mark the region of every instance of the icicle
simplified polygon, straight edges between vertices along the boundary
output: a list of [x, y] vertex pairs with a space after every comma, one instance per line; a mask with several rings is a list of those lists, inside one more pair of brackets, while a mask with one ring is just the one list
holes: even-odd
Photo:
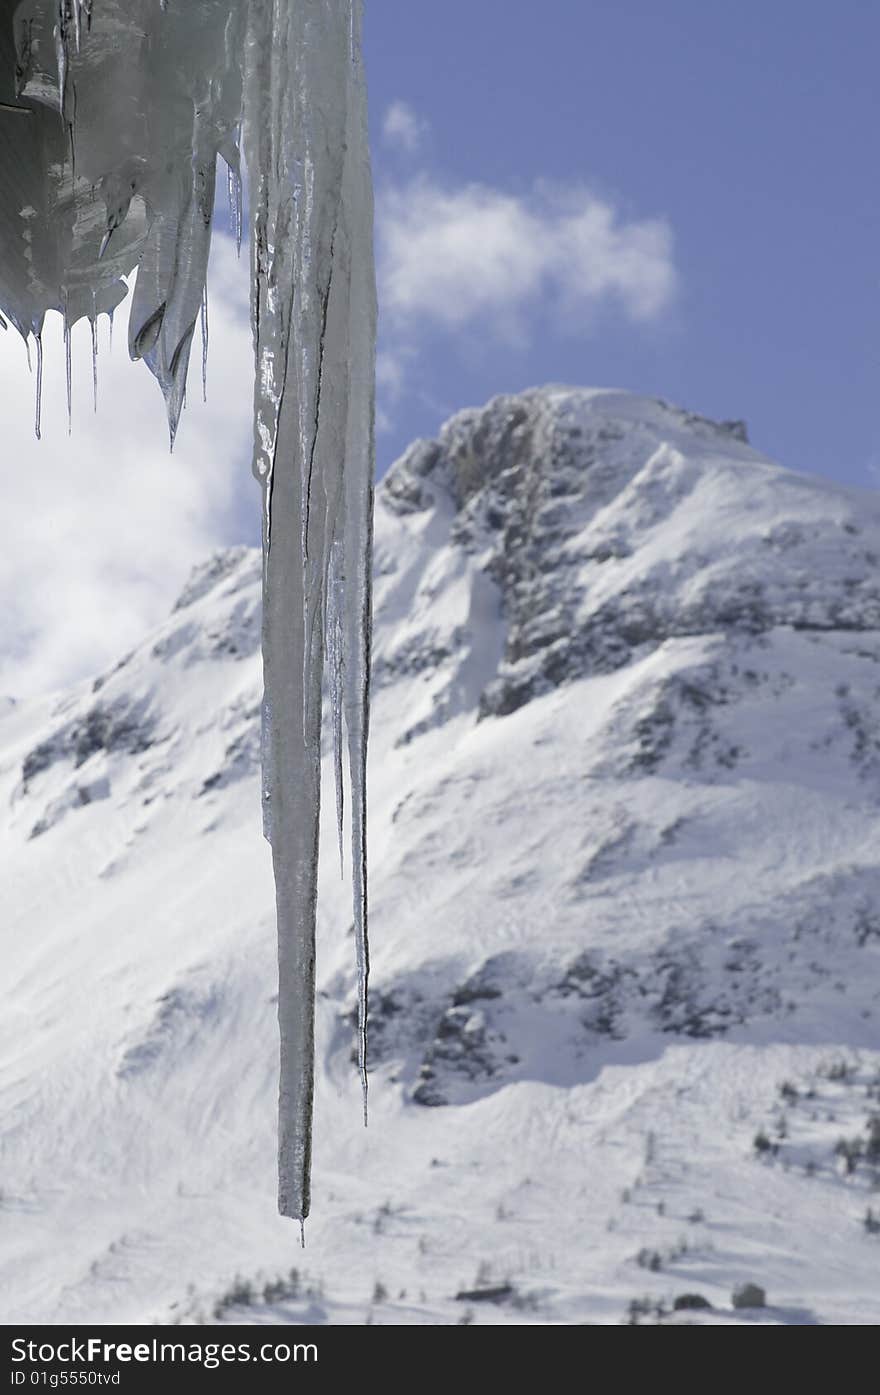
[[203, 291], [201, 306], [200, 319], [202, 350], [202, 376], [203, 402], [207, 403], [207, 377], [208, 343], [209, 338], [207, 282]]
[[65, 102], [67, 87], [68, 60], [67, 25], [67, 0], [58, 0], [57, 11], [57, 19], [54, 31], [55, 48], [60, 109], [62, 123], [66, 130], [67, 123], [65, 117]]
[[368, 141], [366, 91], [361, 56], [362, 6], [357, 2], [352, 10], [350, 82], [353, 87], [348, 107], [343, 205], [346, 226], [352, 231], [349, 303], [349, 338], [346, 350], [350, 367], [344, 447], [344, 509], [342, 528], [344, 586], [344, 701], [349, 753], [353, 901], [358, 981], [358, 1052], [365, 1125], [367, 1121], [367, 1035], [369, 970], [366, 765], [369, 728], [374, 438], [375, 341], [377, 313], [372, 241], [373, 203]]
[[262, 491], [264, 613], [263, 824], [272, 847], [278, 917], [281, 1080], [279, 1100], [279, 1207], [302, 1222], [309, 1210], [314, 1053], [315, 945], [323, 681], [331, 694], [338, 837], [344, 843], [346, 746], [358, 987], [358, 1061], [366, 1105], [368, 955], [365, 773], [368, 720], [375, 295], [372, 266], [372, 209], [360, 43], [361, 0], [216, 0], [200, 5], [151, 0], [21, 0], [28, 22], [0, 28], [0, 52], [10, 73], [9, 92], [27, 99], [24, 123], [0, 109], [0, 168], [16, 171], [13, 195], [0, 203], [4, 251], [3, 310], [14, 327], [34, 333], [37, 357], [35, 431], [40, 435], [43, 315], [58, 306], [63, 285], [68, 418], [72, 419], [71, 332], [79, 318], [91, 320], [93, 398], [96, 402], [98, 314], [112, 314], [126, 293], [124, 278], [138, 267], [130, 316], [130, 354], [145, 361], [165, 396], [171, 446], [186, 397], [187, 368], [196, 325], [201, 322], [203, 396], [208, 342], [206, 283], [218, 153], [226, 160], [231, 223], [240, 249], [243, 215], [237, 132], [241, 130], [249, 172], [252, 324], [255, 348], [254, 472]]
[[345, 876], [344, 837], [343, 718], [343, 634], [340, 610], [342, 603], [339, 553], [340, 549], [338, 542], [333, 549], [330, 566], [330, 579], [328, 587], [328, 611], [327, 634], [329, 669], [329, 683], [331, 707], [338, 844], [341, 878]]
[[[269, 806], [278, 909], [281, 1053], [279, 1204], [282, 1213], [302, 1219], [308, 1214], [314, 1038], [314, 940], [320, 770], [321, 682], [329, 644], [330, 686], [339, 685], [353, 774], [352, 832], [357, 850], [354, 885], [358, 947], [359, 1059], [362, 1081], [366, 1080], [366, 874], [363, 856], [362, 759], [366, 734], [363, 700], [366, 693], [368, 593], [353, 534], [358, 527], [366, 558], [370, 531], [359, 514], [372, 486], [372, 398], [366, 384], [372, 353], [373, 304], [368, 162], [362, 168], [365, 95], [359, 66], [352, 63], [352, 22], [360, 33], [360, 5], [344, 0], [289, 5], [285, 0], [265, 0], [252, 8], [244, 128], [252, 217], [252, 315], [257, 363], [254, 472], [264, 489], [264, 802]], [[338, 606], [329, 595], [336, 577], [344, 582]], [[333, 610], [345, 612], [340, 644]]]
[[68, 434], [72, 435], [72, 364], [71, 341], [71, 327], [67, 311], [65, 308], [63, 330], [63, 335], [65, 356], [66, 396], [68, 422]]
[[234, 189], [235, 203], [235, 232], [237, 256], [240, 257], [243, 231], [243, 198], [242, 181], [240, 175], [236, 172]]
[[37, 440], [41, 440], [41, 409], [43, 362], [43, 354], [41, 330], [34, 330], [36, 357], [35, 413], [35, 435]]
[[242, 183], [240, 174], [232, 164], [227, 163], [227, 196], [230, 222], [235, 236], [237, 253], [240, 257], [242, 239], [243, 221], [242, 194]]
[[97, 412], [98, 397], [98, 348], [97, 319], [94, 313], [90, 318], [92, 365], [93, 399], [93, 407], [95, 412]]

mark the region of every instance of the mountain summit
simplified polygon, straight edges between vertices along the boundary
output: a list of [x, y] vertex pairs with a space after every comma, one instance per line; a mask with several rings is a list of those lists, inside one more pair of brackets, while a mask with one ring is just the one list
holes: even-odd
[[[876, 1322], [876, 1243], [869, 1204], [880, 1162], [878, 1017], [880, 692], [880, 503], [777, 466], [748, 446], [745, 429], [623, 392], [552, 387], [503, 398], [451, 418], [435, 440], [414, 443], [377, 490], [370, 851], [372, 865], [371, 1128], [359, 1128], [349, 892], [329, 851], [322, 866], [314, 1212], [305, 1256], [296, 1256], [293, 1229], [274, 1215], [275, 956], [270, 859], [259, 834], [259, 557], [244, 547], [217, 555], [194, 573], [169, 620], [111, 671], [61, 697], [0, 708], [0, 841], [4, 894], [0, 1036], [0, 1276], [13, 1301], [6, 1320], [245, 1320], [253, 1303], [274, 1321], [498, 1321]], [[750, 1315], [729, 1306], [732, 1287], [749, 1281], [765, 1289], [771, 1306]], [[332, 776], [326, 781], [324, 849], [333, 849]], [[712, 1308], [673, 1310], [674, 1298], [696, 1289]]]

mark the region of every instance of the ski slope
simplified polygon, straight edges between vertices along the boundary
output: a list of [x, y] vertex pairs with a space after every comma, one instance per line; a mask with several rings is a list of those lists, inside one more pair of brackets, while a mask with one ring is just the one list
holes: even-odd
[[[0, 1312], [4, 1321], [443, 1323], [873, 1323], [878, 1320], [874, 1116], [880, 1111], [878, 834], [880, 509], [873, 498], [782, 469], [748, 447], [742, 431], [630, 393], [557, 387], [500, 399], [452, 418], [435, 442], [417, 442], [379, 486], [376, 509], [374, 678], [370, 768], [372, 904], [370, 1128], [361, 1126], [350, 888], [339, 879], [330, 734], [326, 731], [318, 938], [316, 1136], [308, 1242], [276, 1212], [277, 973], [271, 857], [259, 827], [260, 561], [248, 548], [219, 554], [197, 570], [169, 619], [110, 671], [68, 693], [0, 706], [0, 958]], [[747, 1281], [766, 1289], [767, 1308], [734, 1311], [731, 1291]], [[713, 1308], [672, 1312], [676, 1296], [698, 1292]]]

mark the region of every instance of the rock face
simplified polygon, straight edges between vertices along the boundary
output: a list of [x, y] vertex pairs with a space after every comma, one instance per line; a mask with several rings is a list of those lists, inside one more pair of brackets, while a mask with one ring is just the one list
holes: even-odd
[[[738, 1259], [703, 1258], [699, 1284], [717, 1314], [752, 1262], [768, 1223], [750, 1141], [766, 1122], [780, 1072], [817, 1071], [818, 1052], [860, 1052], [849, 1078], [869, 1091], [879, 1008], [880, 508], [874, 498], [784, 470], [749, 448], [742, 423], [716, 424], [663, 403], [618, 392], [546, 388], [463, 412], [395, 464], [377, 490], [371, 819], [373, 1123], [361, 1139], [353, 1047], [349, 893], [331, 856], [322, 867], [317, 1098], [327, 1144], [315, 1161], [315, 1243], [343, 1291], [378, 1235], [407, 1237], [407, 1256], [375, 1289], [438, 1293], [431, 1321], [462, 1293], [511, 1288], [510, 1320], [606, 1320], [667, 1273], [684, 1220], [669, 1240], [644, 1228], [656, 1205], [617, 1212], [622, 1184], [680, 1187], [682, 1215], [703, 1236], [723, 1195], [735, 1197], [719, 1251]], [[3, 1142], [3, 1194], [17, 1199], [0, 1250], [27, 1318], [150, 1319], [194, 1282], [215, 1296], [244, 1268], [288, 1274], [289, 1231], [274, 1229], [274, 947], [271, 874], [259, 829], [259, 558], [239, 548], [199, 566], [167, 623], [111, 671], [59, 699], [0, 707], [0, 859], [10, 911], [1, 926], [0, 1100], [14, 1123]], [[864, 1248], [860, 1171], [843, 1178], [833, 1159], [834, 1136], [799, 1193], [810, 1145], [798, 1143], [771, 1206], [789, 1219], [779, 1245], [801, 1246], [791, 1274], [859, 1273], [867, 1259], [841, 1236], [837, 1268], [825, 1259], [833, 1187], [852, 1190], [852, 1232]], [[481, 1273], [499, 1243], [497, 1216], [514, 1216], [557, 1255], [537, 1309], [514, 1272]], [[840, 1294], [791, 1293], [773, 1270], [774, 1312], [839, 1311]], [[688, 1272], [659, 1296], [670, 1313]], [[330, 792], [321, 846], [335, 843]], [[843, 1117], [841, 1099], [828, 1097], [821, 1116]], [[832, 1070], [818, 1093], [845, 1090]], [[451, 1216], [469, 1227], [450, 1245]]]
[[763, 1309], [766, 1305], [766, 1293], [760, 1286], [753, 1283], [745, 1283], [733, 1291], [732, 1302], [734, 1309], [745, 1310]]
[[479, 562], [496, 586], [505, 620], [504, 652], [497, 673], [480, 696], [480, 715], [504, 715], [562, 683], [618, 669], [666, 640], [720, 631], [760, 636], [778, 626], [812, 630], [874, 630], [880, 620], [880, 559], [842, 499], [835, 508], [819, 486], [777, 468], [748, 448], [742, 422], [716, 424], [668, 405], [623, 394], [542, 390], [492, 401], [485, 409], [462, 412], [445, 426], [437, 442], [418, 442], [392, 470], [383, 493], [386, 506], [406, 514], [436, 507], [440, 495], [456, 509], [450, 538]]

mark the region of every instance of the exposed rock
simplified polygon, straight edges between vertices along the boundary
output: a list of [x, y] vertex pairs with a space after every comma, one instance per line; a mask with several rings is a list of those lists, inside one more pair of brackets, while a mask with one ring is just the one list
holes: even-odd
[[732, 1295], [732, 1305], [734, 1309], [740, 1309], [751, 1310], [764, 1308], [766, 1304], [766, 1294], [763, 1288], [753, 1282], [746, 1282], [736, 1288]]
[[195, 1034], [204, 1031], [206, 1024], [217, 1014], [220, 1004], [220, 993], [213, 984], [188, 983], [174, 986], [158, 998], [152, 1022], [144, 1035], [127, 1046], [118, 1065], [117, 1074], [124, 1081], [156, 1067], [164, 1056], [168, 1068], [174, 1068], [174, 1054], [185, 1050]]
[[510, 1302], [515, 1297], [515, 1290], [511, 1284], [505, 1283], [492, 1286], [481, 1287], [468, 1290], [462, 1290], [456, 1293], [455, 1297], [457, 1301], [492, 1303], [498, 1304]]
[[87, 710], [83, 716], [75, 718], [29, 752], [22, 762], [22, 780], [26, 792], [34, 779], [59, 761], [71, 761], [77, 769], [95, 755], [122, 753], [134, 755], [147, 751], [154, 742], [155, 720], [149, 715], [149, 703], [144, 699], [121, 698], [111, 705], [96, 704]]
[[[805, 629], [864, 630], [880, 628], [880, 576], [860, 541], [857, 525], [834, 510], [815, 511], [795, 476], [770, 464], [748, 448], [744, 422], [714, 422], [663, 403], [622, 394], [545, 389], [493, 400], [484, 408], [461, 412], [445, 425], [436, 441], [416, 443], [390, 471], [381, 491], [384, 505], [399, 513], [437, 509], [441, 498], [453, 509], [450, 538], [475, 556], [498, 590], [506, 626], [505, 649], [496, 674], [485, 684], [480, 700], [480, 716], [504, 716], [564, 683], [615, 670], [670, 639], [724, 631], [760, 635], [781, 625]], [[762, 527], [755, 519], [748, 563], [741, 547], [698, 527], [702, 498], [738, 450], [742, 494], [766, 492], [770, 475], [777, 502], [789, 511]], [[699, 469], [693, 460], [694, 436], [704, 441], [705, 465]], [[438, 645], [425, 649], [425, 664], [441, 662], [446, 656]], [[662, 530], [677, 543], [667, 553], [656, 545]], [[639, 421], [633, 421], [633, 402], [639, 402]]]
[[174, 607], [175, 612], [190, 606], [217, 588], [238, 570], [246, 570], [250, 581], [255, 559], [252, 550], [242, 545], [217, 552], [194, 568]]
[[60, 797], [50, 802], [43, 815], [34, 825], [29, 838], [34, 839], [44, 834], [55, 825], [69, 812], [109, 798], [111, 791], [109, 779], [103, 777], [86, 784], [74, 784]]
[[198, 794], [203, 795], [226, 787], [255, 773], [259, 769], [260, 755], [260, 728], [256, 713], [253, 713], [249, 724], [241, 730], [226, 748], [222, 768], [205, 778]]

